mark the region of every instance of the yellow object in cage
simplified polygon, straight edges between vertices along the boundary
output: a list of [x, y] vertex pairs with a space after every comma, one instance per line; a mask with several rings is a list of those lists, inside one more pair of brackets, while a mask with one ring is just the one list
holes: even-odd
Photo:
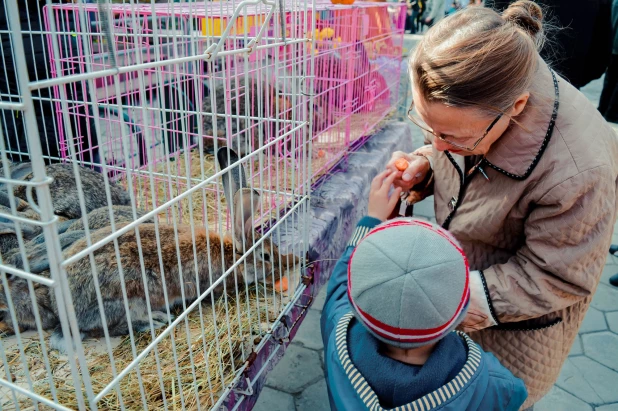
[[[248, 17], [241, 16], [236, 19], [236, 23], [230, 32], [230, 35], [238, 35], [245, 34], [245, 17], [246, 19], [246, 26], [249, 33], [253, 32], [257, 34], [257, 29], [266, 21], [266, 16], [262, 15], [255, 16], [246, 16]], [[212, 17], [201, 19], [201, 24], [202, 34], [205, 36], [221, 36], [226, 28], [229, 20], [227, 17], [219, 18]]]

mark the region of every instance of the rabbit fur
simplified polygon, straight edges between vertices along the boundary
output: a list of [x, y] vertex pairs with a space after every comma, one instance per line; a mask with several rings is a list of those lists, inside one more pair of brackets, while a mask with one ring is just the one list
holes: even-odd
[[[8, 218], [0, 217], [0, 255], [5, 258], [6, 253], [15, 248], [18, 247], [17, 227], [15, 222]], [[25, 241], [29, 241], [30, 239], [34, 238], [42, 232], [42, 228], [39, 226], [30, 224], [20, 223], [21, 233]], [[17, 215], [21, 217], [35, 219], [32, 217], [38, 217], [35, 212], [34, 216], [27, 212], [21, 212], [17, 211]], [[12, 215], [11, 210], [8, 208], [0, 205], [0, 212], [8, 215]]]
[[[259, 121], [247, 120], [243, 116], [258, 117], [274, 117], [277, 113], [277, 98], [279, 105], [279, 113], [289, 116], [291, 105], [289, 99], [277, 94], [276, 89], [267, 81], [254, 78], [250, 78], [248, 88], [244, 77], [231, 81], [230, 89], [221, 81], [217, 81], [209, 96], [205, 97], [203, 103], [203, 133], [210, 138], [204, 139], [204, 152], [214, 155], [214, 137], [219, 139], [218, 146], [222, 147], [227, 144], [225, 138], [227, 134], [226, 125], [228, 118], [231, 124], [231, 132], [234, 140], [231, 146], [239, 152], [241, 156], [245, 156], [258, 147], [259, 128], [255, 127]], [[226, 109], [227, 95], [226, 90], [230, 90], [230, 111]], [[274, 128], [274, 123], [266, 124], [263, 129], [266, 134], [269, 128]], [[264, 135], [264, 142], [267, 142], [272, 135]], [[215, 120], [217, 129], [215, 134], [213, 119]], [[245, 106], [247, 97], [249, 101], [249, 107]], [[212, 106], [212, 99], [215, 99], [215, 107]]]
[[[53, 178], [49, 187], [55, 214], [68, 219], [74, 219], [82, 216], [76, 182], [71, 164], [58, 163], [45, 166], [46, 175]], [[86, 209], [88, 212], [107, 205], [106, 193], [104, 189], [105, 183], [103, 175], [88, 168], [79, 166], [79, 170]], [[112, 204], [119, 205], [130, 205], [130, 196], [123, 188], [111, 182], [108, 182], [111, 193]], [[26, 192], [28, 187], [22, 185], [14, 187], [14, 195], [23, 200], [27, 200]], [[34, 175], [30, 172], [23, 175], [21, 180], [30, 181]], [[32, 193], [34, 201], [36, 201], [36, 192], [34, 189]]]
[[[93, 252], [94, 263], [97, 270], [109, 335], [114, 336], [128, 335], [130, 325], [134, 331], [151, 330], [146, 301], [146, 290], [148, 293], [154, 328], [165, 327], [169, 321], [168, 314], [170, 309], [183, 303], [182, 291], [186, 302], [190, 303], [223, 276], [226, 269], [232, 265], [243, 251], [243, 244], [248, 249], [261, 238], [253, 228], [251, 210], [259, 209], [260, 197], [258, 193], [247, 187], [244, 172], [239, 166], [223, 176], [223, 182], [227, 203], [235, 205], [234, 239], [228, 235], [222, 238], [216, 233], [208, 233], [204, 228], [181, 225], [175, 230], [174, 225], [160, 224], [140, 224], [139, 230], [146, 285], [143, 280], [136, 232], [132, 230], [120, 236], [117, 240], [124, 280], [120, 276], [114, 243], [110, 242]], [[103, 335], [103, 326], [89, 256], [66, 266], [67, 278], [72, 295], [81, 338], [96, 337]], [[236, 284], [250, 284], [259, 279], [278, 277], [280, 267], [286, 270], [300, 260], [293, 256], [281, 256], [281, 266], [277, 246], [267, 237], [216, 289], [214, 293], [221, 293], [225, 287], [235, 290]], [[66, 353], [66, 338], [57, 326], [51, 337], [51, 347]], [[78, 253], [87, 247], [84, 239], [77, 241], [64, 252], [67, 258]], [[121, 286], [121, 280], [126, 288], [131, 320], [131, 326], [127, 321]], [[93, 243], [112, 233], [108, 226], [93, 233]], [[224, 160], [220, 165], [222, 170], [239, 158], [233, 150], [229, 150], [229, 163]], [[157, 243], [157, 233], [160, 239], [161, 268]], [[52, 307], [55, 307], [55, 296], [51, 292]], [[165, 301], [164, 289], [167, 293], [169, 305]], [[192, 229], [196, 235], [193, 242]], [[178, 243], [174, 240], [177, 231]]]
[[[33, 307], [27, 280], [7, 274], [10, 293], [15, 309], [15, 313], [20, 332], [36, 329], [35, 313]], [[53, 291], [37, 282], [32, 282], [43, 329], [50, 329], [58, 324], [57, 310], [52, 309], [49, 293]], [[30, 272], [46, 278], [50, 278], [48, 252], [45, 244], [33, 244], [29, 242], [25, 247], [28, 259]], [[0, 281], [0, 332], [9, 335], [14, 333], [13, 323], [9, 312], [7, 296]], [[86, 232], [80, 231], [74, 231], [58, 235], [62, 251], [78, 240], [84, 238]], [[21, 254], [17, 248], [8, 253], [5, 263], [23, 269], [23, 263]]]
[[[19, 330], [22, 332], [31, 329], [36, 329], [35, 313], [30, 295], [30, 292], [27, 280], [18, 277], [9, 281], [9, 289]], [[58, 319], [57, 314], [51, 307], [49, 288], [33, 281], [33, 286], [41, 323], [42, 329], [50, 329], [54, 327], [58, 324]], [[12, 319], [9, 313], [8, 300], [7, 293], [5, 292], [4, 285], [0, 281], [0, 334], [11, 335], [15, 333]], [[49, 271], [42, 274], [43, 275], [49, 277]]]
[[[94, 231], [101, 228], [106, 227], [111, 225], [109, 213], [109, 208], [106, 206], [93, 210], [87, 214], [89, 231]], [[146, 212], [140, 209], [136, 209], [136, 217], [133, 216], [133, 210], [131, 206], [115, 205], [111, 207], [113, 211], [113, 217], [116, 224], [134, 221], [136, 218], [140, 218], [146, 214]], [[83, 219], [78, 219], [73, 221], [71, 225], [67, 228], [67, 232], [78, 230], [84, 230], [84, 224]], [[148, 222], [153, 222], [152, 219], [145, 221]]]
[[[24, 331], [36, 327], [29, 291], [26, 281], [20, 278], [7, 275], [11, 284], [18, 283], [15, 287], [10, 285], [14, 304], [18, 310], [17, 300], [20, 305], [18, 319], [20, 330]], [[40, 234], [25, 244], [25, 253], [28, 259], [29, 267], [29, 272], [40, 275], [49, 276], [49, 258], [43, 234]], [[85, 231], [83, 231], [83, 221], [79, 219], [65, 222], [58, 225], [59, 242], [62, 250], [66, 249], [76, 241], [85, 238]], [[110, 225], [109, 212], [107, 206], [92, 211], [88, 215], [89, 230], [93, 231]], [[17, 268], [24, 269], [22, 255], [18, 247], [16, 236], [14, 236], [13, 248], [3, 254], [3, 262]], [[114, 213], [114, 220], [117, 224], [128, 223], [134, 220], [131, 206], [112, 206]], [[39, 310], [43, 320], [43, 307], [50, 307], [47, 287], [36, 291], [36, 297], [39, 304]], [[8, 310], [8, 305], [3, 309], [2, 298], [6, 298], [3, 292], [0, 298], [0, 321], [5, 317], [7, 325], [0, 325], [0, 329], [4, 328], [5, 333], [10, 333], [10, 317], [2, 311]], [[46, 311], [47, 318], [44, 323], [55, 327], [57, 320], [52, 322], [50, 317]], [[136, 210], [137, 219], [146, 213], [142, 210]], [[4, 237], [0, 233], [0, 244]], [[34, 283], [36, 289], [39, 285], [38, 283]], [[0, 222], [0, 231], [2, 227]]]

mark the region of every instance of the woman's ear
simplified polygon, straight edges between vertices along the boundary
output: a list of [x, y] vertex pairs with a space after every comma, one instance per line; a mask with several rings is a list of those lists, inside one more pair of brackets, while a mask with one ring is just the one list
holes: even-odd
[[515, 102], [511, 111], [510, 116], [513, 117], [518, 116], [524, 109], [527, 103], [530, 96], [530, 92], [526, 92], [522, 94], [521, 94]]

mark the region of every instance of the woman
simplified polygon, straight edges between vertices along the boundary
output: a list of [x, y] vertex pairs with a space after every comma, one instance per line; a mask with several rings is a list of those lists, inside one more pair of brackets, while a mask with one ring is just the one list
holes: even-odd
[[410, 165], [394, 183], [411, 193], [409, 199], [415, 202], [433, 193], [437, 221], [452, 232], [462, 244], [473, 272], [471, 279], [471, 309], [462, 326], [485, 350], [493, 352], [515, 375], [525, 381], [530, 396], [524, 407], [530, 407], [545, 394], [556, 380], [587, 310], [602, 272], [617, 213], [618, 139], [610, 127], [584, 95], [552, 71], [536, 52], [543, 42], [542, 11], [534, 2], [518, 0], [500, 15], [491, 9], [472, 7], [446, 18], [429, 31], [411, 56], [410, 67], [414, 101], [409, 113], [411, 120], [424, 130], [429, 144], [410, 154], [396, 152], [387, 168], [395, 171], [395, 160], [403, 156]]

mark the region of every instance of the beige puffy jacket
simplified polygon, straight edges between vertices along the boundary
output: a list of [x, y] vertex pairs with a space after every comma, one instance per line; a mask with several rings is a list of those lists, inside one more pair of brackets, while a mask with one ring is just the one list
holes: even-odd
[[420, 151], [431, 157], [434, 172], [432, 188], [426, 194], [434, 193], [436, 219], [453, 233], [461, 243], [469, 258], [471, 270], [481, 271], [491, 313], [498, 325], [469, 334], [486, 350], [495, 354], [505, 366], [526, 383], [529, 397], [523, 407], [528, 407], [540, 399], [556, 381], [598, 284], [606, 259], [616, 218], [618, 201], [618, 136], [583, 94], [558, 76], [559, 106], [553, 134], [547, 133], [554, 106], [554, 83], [548, 66], [541, 61], [526, 109], [518, 119], [492, 147], [480, 167], [489, 180], [477, 169], [465, 178], [455, 156], [423, 147]]

